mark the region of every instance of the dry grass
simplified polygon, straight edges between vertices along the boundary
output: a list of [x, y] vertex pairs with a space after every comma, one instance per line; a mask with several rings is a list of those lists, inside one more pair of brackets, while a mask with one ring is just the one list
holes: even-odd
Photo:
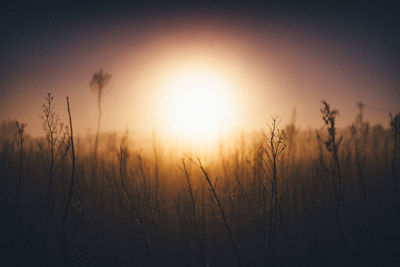
[[[299, 131], [293, 122], [279, 130], [276, 118], [271, 122], [271, 128], [260, 133], [243, 133], [227, 145], [221, 143], [211, 156], [203, 156], [196, 161], [196, 155], [187, 155], [166, 148], [161, 141], [162, 134], [154, 135], [147, 144], [137, 142], [134, 136], [103, 135], [98, 150], [97, 165], [93, 164], [93, 146], [84, 146], [95, 142], [87, 137], [73, 137], [71, 120], [69, 132], [65, 132], [57, 116], [52, 110], [52, 99], [50, 94], [43, 109], [45, 139], [33, 140], [28, 137], [23, 138], [23, 129], [13, 126], [18, 138], [3, 135], [0, 153], [0, 204], [2, 208], [2, 230], [1, 239], [3, 262], [8, 266], [208, 266], [310, 266], [375, 265], [396, 266], [400, 263], [398, 239], [400, 235], [397, 191], [399, 148], [398, 116], [392, 116], [391, 127], [370, 126], [364, 119], [345, 129], [335, 129], [336, 112], [324, 101], [322, 111], [324, 129], [320, 130], [316, 139], [314, 131]], [[15, 203], [20, 203], [19, 213], [15, 208]]]

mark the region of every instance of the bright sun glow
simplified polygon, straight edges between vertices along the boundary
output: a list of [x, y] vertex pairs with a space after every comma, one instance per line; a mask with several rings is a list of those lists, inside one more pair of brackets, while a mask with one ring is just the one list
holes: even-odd
[[195, 69], [188, 69], [169, 75], [165, 100], [165, 119], [169, 131], [176, 136], [191, 140], [200, 141], [215, 139], [221, 134], [229, 130], [232, 126], [234, 115], [233, 94], [229, 85], [222, 75], [215, 72]]

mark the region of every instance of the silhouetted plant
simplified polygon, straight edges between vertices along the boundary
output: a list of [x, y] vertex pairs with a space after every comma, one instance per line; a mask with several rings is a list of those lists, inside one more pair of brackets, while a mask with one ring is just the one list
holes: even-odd
[[129, 157], [129, 153], [128, 149], [125, 136], [120, 146], [118, 157], [119, 161], [119, 175], [122, 192], [131, 213], [137, 221], [139, 225], [140, 230], [142, 234], [146, 252], [148, 264], [150, 264], [152, 260], [151, 258], [150, 243], [150, 238], [147, 230], [146, 229], [144, 220], [143, 216], [139, 210], [138, 204], [133, 192], [130, 192], [129, 187], [127, 181], [129, 178], [127, 174], [127, 162]]
[[279, 201], [278, 174], [278, 165], [283, 155], [283, 153], [287, 147], [287, 136], [284, 130], [279, 129], [279, 122], [277, 117], [272, 117], [272, 121], [268, 133], [264, 133], [264, 148], [265, 160], [264, 160], [266, 167], [270, 172], [271, 200], [270, 204], [269, 225], [268, 246], [270, 250], [269, 252], [270, 256], [270, 265], [273, 265], [275, 254], [275, 249], [277, 222], [278, 217], [289, 249], [288, 239], [286, 235], [283, 217], [280, 207]]
[[390, 123], [392, 131], [393, 139], [393, 146], [392, 167], [392, 171], [393, 187], [394, 193], [396, 198], [398, 198], [398, 179], [399, 173], [398, 168], [400, 156], [399, 157], [400, 147], [400, 113], [396, 113], [398, 114], [394, 115], [390, 114]]
[[19, 158], [18, 163], [19, 161], [19, 168], [18, 166], [19, 173], [18, 178], [17, 197], [17, 208], [20, 209], [22, 204], [21, 201], [21, 189], [23, 177], [23, 146], [24, 140], [23, 136], [25, 128], [28, 125], [25, 123], [20, 123], [16, 120], [17, 132], [18, 142]]
[[363, 198], [364, 208], [366, 211], [368, 208], [368, 202], [367, 189], [363, 165], [364, 161], [364, 155], [363, 151], [365, 143], [365, 137], [367, 133], [368, 129], [368, 124], [364, 123], [363, 118], [363, 114], [364, 104], [360, 102], [356, 105], [359, 107], [359, 114], [358, 114], [355, 122], [350, 127], [350, 131], [353, 142], [355, 154], [355, 159], [357, 170], [357, 175], [361, 190]]
[[236, 257], [237, 263], [238, 266], [242, 266], [242, 262], [240, 254], [239, 249], [233, 236], [232, 230], [230, 224], [227, 219], [225, 213], [225, 212], [220, 199], [216, 191], [216, 185], [217, 179], [216, 179], [213, 184], [212, 182], [199, 157], [196, 162], [191, 159], [192, 162], [197, 166], [198, 166], [201, 171], [202, 172], [214, 199], [217, 205], [219, 213], [221, 217], [223, 226], [232, 246], [234, 253]]
[[97, 95], [97, 100], [98, 112], [97, 125], [94, 152], [95, 170], [97, 167], [98, 148], [99, 138], [100, 127], [102, 111], [101, 103], [104, 90], [109, 86], [111, 79], [111, 75], [107, 73], [103, 72], [103, 70], [101, 69], [93, 75], [91, 80], [90, 83], [90, 87], [93, 92]]
[[159, 200], [160, 202], [159, 195], [159, 189], [160, 185], [159, 176], [159, 167], [162, 152], [160, 146], [161, 146], [157, 138], [155, 131], [153, 129], [152, 136], [152, 147], [154, 159], [154, 175], [155, 179], [154, 192], [155, 205], [158, 211], [159, 207]]
[[76, 164], [75, 154], [74, 139], [73, 134], [72, 119], [70, 109], [69, 99], [67, 95], [66, 100], [67, 104], [67, 108], [69, 119], [70, 130], [69, 137], [69, 143], [71, 147], [71, 178], [68, 195], [67, 197], [67, 201], [62, 221], [62, 241], [64, 249], [64, 256], [69, 267], [70, 261], [68, 247], [67, 237], [65, 231], [65, 226], [69, 211], [71, 203], [73, 191], [73, 189], [75, 181], [75, 162]]
[[294, 172], [293, 168], [296, 152], [296, 145], [295, 141], [297, 136], [299, 132], [299, 130], [296, 126], [296, 109], [293, 109], [292, 114], [291, 122], [285, 128], [285, 130], [287, 138], [287, 145], [288, 149], [287, 154], [288, 156], [286, 160], [286, 173], [289, 175]]
[[54, 212], [54, 201], [53, 197], [54, 183], [54, 177], [57, 170], [67, 154], [70, 145], [67, 136], [67, 127], [66, 129], [54, 110], [53, 97], [49, 92], [46, 98], [46, 104], [42, 104], [42, 113], [41, 117], [42, 121], [42, 129], [44, 130], [46, 139], [46, 148], [39, 142], [37, 142], [40, 152], [40, 157], [48, 166], [48, 178], [47, 201], [47, 217], [46, 222], [49, 223], [49, 220], [53, 220]]
[[343, 191], [343, 183], [342, 179], [341, 166], [339, 158], [339, 151], [340, 145], [343, 139], [342, 135], [339, 139], [337, 139], [336, 128], [336, 118], [339, 114], [339, 111], [335, 109], [331, 109], [330, 105], [324, 100], [322, 100], [323, 107], [321, 109], [322, 118], [324, 122], [324, 127], [327, 127], [328, 136], [326, 141], [323, 141], [320, 135], [316, 134], [319, 141], [323, 142], [326, 148], [330, 154], [333, 160], [333, 165], [331, 169], [332, 173], [336, 179], [333, 180], [334, 198], [336, 203], [335, 208], [335, 216], [339, 234], [341, 238], [343, 244], [347, 259], [350, 260], [350, 256], [346, 236], [344, 230], [341, 215], [342, 211]]
[[187, 188], [190, 198], [193, 216], [194, 224], [196, 235], [197, 238], [201, 256], [202, 266], [207, 266], [207, 261], [205, 245], [202, 239], [201, 229], [199, 224], [197, 204], [197, 200], [195, 196], [190, 175], [186, 165], [185, 158], [182, 158], [181, 163], [182, 161], [182, 165], [181, 169], [186, 179], [187, 184]]

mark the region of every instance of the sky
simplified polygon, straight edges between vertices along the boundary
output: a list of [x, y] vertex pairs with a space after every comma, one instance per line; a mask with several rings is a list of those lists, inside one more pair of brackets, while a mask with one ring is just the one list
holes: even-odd
[[101, 68], [112, 75], [111, 87], [106, 90], [103, 100], [102, 131], [122, 131], [127, 128], [138, 131], [165, 130], [165, 103], [168, 99], [168, 78], [195, 65], [222, 76], [227, 80], [234, 99], [235, 128], [253, 129], [262, 128], [272, 115], [278, 115], [287, 124], [296, 108], [297, 122], [303, 128], [321, 126], [320, 100], [325, 99], [340, 110], [339, 125], [345, 125], [353, 121], [357, 113], [356, 102], [366, 103], [365, 117], [373, 123], [388, 124], [388, 112], [400, 112], [399, 68], [400, 64], [399, 6], [396, 2], [372, 1], [324, 3], [320, 1], [285, 2], [281, 1], [263, 2], [248, 1], [244, 4], [238, 1], [136, 1], [3, 1], [0, 5], [0, 32], [2, 39], [0, 46], [0, 120], [15, 119], [28, 123], [27, 132], [33, 135], [41, 134], [40, 113], [48, 91], [55, 96], [56, 110], [62, 120], [67, 121], [65, 97], [69, 95], [75, 129], [78, 134], [93, 133], [96, 128], [97, 109], [95, 96], [89, 88], [90, 77]]

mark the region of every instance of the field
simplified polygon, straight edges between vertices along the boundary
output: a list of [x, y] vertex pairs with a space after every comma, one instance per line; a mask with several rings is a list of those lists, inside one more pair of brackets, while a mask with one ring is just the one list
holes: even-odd
[[5, 120], [1, 125], [0, 170], [1, 250], [3, 266], [347, 266], [400, 266], [400, 207], [398, 190], [400, 175], [400, 114], [390, 116], [384, 125], [370, 125], [363, 115], [363, 105], [353, 125], [336, 129], [337, 111], [325, 101], [321, 105], [321, 129], [300, 130], [294, 121], [285, 125], [279, 122], [279, 118], [266, 119], [268, 125], [258, 132], [243, 132], [220, 141], [207, 151], [200, 152], [177, 149], [164, 143], [162, 132], [140, 138], [131, 133], [104, 133], [97, 136], [73, 136], [73, 112], [71, 121], [62, 123], [52, 109], [50, 94], [43, 108], [43, 137], [32, 138], [25, 134], [25, 124]]

